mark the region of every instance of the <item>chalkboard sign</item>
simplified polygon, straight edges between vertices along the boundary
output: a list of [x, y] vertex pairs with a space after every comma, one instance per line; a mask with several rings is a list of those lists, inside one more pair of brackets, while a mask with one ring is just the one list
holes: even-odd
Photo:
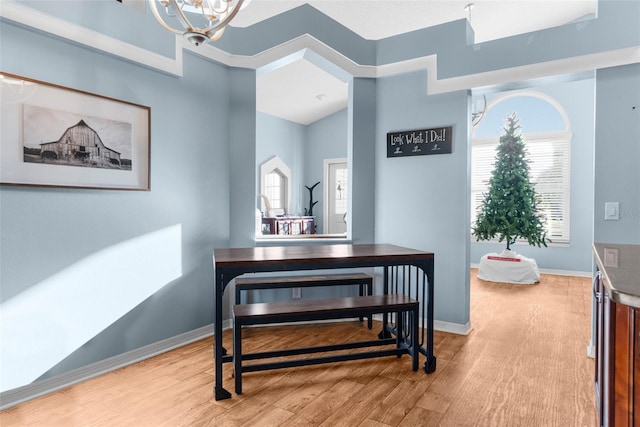
[[441, 127], [429, 129], [392, 132], [387, 133], [387, 157], [396, 157], [422, 155], [443, 154], [452, 153], [452, 126]]

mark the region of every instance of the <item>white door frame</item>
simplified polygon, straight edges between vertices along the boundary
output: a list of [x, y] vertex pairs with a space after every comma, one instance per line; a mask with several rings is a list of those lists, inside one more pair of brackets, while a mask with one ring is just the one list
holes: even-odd
[[329, 169], [330, 165], [338, 163], [347, 163], [347, 157], [343, 158], [324, 159], [323, 166], [323, 183], [324, 181], [323, 190], [323, 234], [328, 234], [329, 230]]

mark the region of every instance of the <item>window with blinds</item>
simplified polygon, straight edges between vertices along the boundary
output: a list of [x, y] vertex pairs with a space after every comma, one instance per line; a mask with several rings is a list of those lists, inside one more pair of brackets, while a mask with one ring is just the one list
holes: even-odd
[[284, 200], [283, 191], [284, 186], [283, 183], [283, 179], [282, 175], [275, 171], [266, 174], [264, 178], [264, 193], [269, 199], [271, 204], [271, 208], [276, 209], [283, 208], [283, 198]]
[[[570, 243], [570, 148], [571, 134], [567, 132], [533, 133], [523, 132], [530, 169], [529, 174], [530, 179], [534, 186], [538, 197], [538, 209], [543, 215], [546, 223], [548, 239], [553, 243]], [[485, 194], [488, 190], [488, 183], [494, 168], [496, 152], [499, 137], [473, 139], [472, 145], [471, 220], [474, 225], [477, 213]]]

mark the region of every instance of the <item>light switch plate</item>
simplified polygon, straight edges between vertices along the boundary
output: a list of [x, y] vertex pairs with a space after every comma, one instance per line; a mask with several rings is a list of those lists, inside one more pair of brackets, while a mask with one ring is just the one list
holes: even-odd
[[619, 202], [606, 202], [605, 205], [605, 220], [619, 220]]

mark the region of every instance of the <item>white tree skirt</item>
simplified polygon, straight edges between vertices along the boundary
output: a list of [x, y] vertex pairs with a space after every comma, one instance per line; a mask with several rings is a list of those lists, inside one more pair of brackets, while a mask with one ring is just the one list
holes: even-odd
[[482, 280], [494, 282], [512, 283], [519, 284], [533, 284], [540, 281], [540, 274], [535, 260], [530, 258], [525, 257], [509, 250], [504, 250], [501, 254], [493, 253], [485, 254], [481, 259], [478, 270], [477, 277]]

